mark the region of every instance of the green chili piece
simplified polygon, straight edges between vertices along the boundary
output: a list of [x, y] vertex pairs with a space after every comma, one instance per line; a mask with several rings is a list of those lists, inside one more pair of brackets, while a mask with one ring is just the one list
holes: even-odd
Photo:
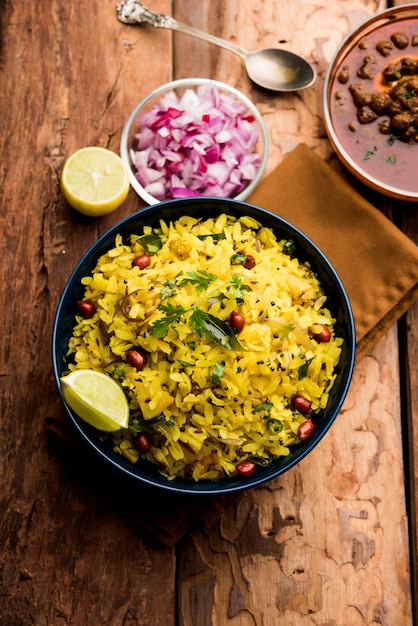
[[280, 420], [272, 418], [269, 418], [267, 422], [267, 427], [270, 432], [276, 434], [280, 433], [283, 429], [283, 424]]

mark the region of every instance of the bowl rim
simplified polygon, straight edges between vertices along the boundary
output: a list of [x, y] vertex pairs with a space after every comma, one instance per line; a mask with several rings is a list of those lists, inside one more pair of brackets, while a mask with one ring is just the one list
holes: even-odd
[[[59, 300], [54, 319], [52, 337], [52, 358], [53, 372], [58, 391], [68, 416], [78, 434], [99, 456], [103, 460], [126, 477], [148, 486], [160, 488], [164, 491], [188, 495], [216, 495], [243, 491], [263, 484], [283, 474], [300, 462], [323, 438], [337, 417], [348, 392], [352, 379], [356, 355], [355, 324], [351, 304], [344, 286], [337, 272], [327, 257], [311, 239], [295, 226], [280, 216], [258, 206], [238, 200], [213, 197], [175, 199], [162, 202], [157, 206], [149, 206], [126, 217], [114, 225], [99, 237], [82, 256], [72, 271]], [[149, 214], [159, 213], [170, 206], [176, 209], [176, 205], [203, 205], [207, 203], [218, 205], [226, 204], [234, 206], [235, 215], [247, 213], [257, 215], [260, 222], [274, 220], [279, 228], [290, 231], [310, 249], [309, 255], [304, 251], [305, 256], [314, 255], [324, 263], [335, 284], [335, 289], [341, 298], [341, 305], [345, 315], [348, 331], [344, 346], [347, 358], [346, 364], [341, 376], [341, 384], [338, 399], [325, 425], [319, 425], [313, 437], [294, 447], [290, 458], [282, 457], [289, 460], [284, 469], [279, 458], [267, 468], [262, 468], [247, 478], [231, 477], [213, 481], [189, 482], [178, 479], [171, 481], [159, 474], [155, 468], [150, 468], [149, 472], [139, 473], [137, 467], [116, 453], [110, 454], [111, 450], [100, 443], [98, 431], [90, 427], [74, 414], [63, 398], [60, 386], [60, 368], [63, 364], [58, 360], [57, 349], [61, 327], [61, 321], [64, 316], [67, 296], [78, 274], [84, 275], [83, 265], [88, 261], [91, 267], [98, 257], [100, 249], [108, 249], [108, 244], [104, 247], [105, 242], [113, 239], [123, 228], [127, 228], [138, 219], [144, 224]], [[214, 208], [213, 213], [219, 214], [226, 211], [218, 211]], [[188, 212], [186, 207], [182, 212], [184, 216]]]
[[[377, 13], [351, 30], [342, 41], [334, 53], [328, 65], [324, 80], [323, 91], [323, 112], [325, 129], [331, 144], [340, 159], [350, 172], [365, 184], [374, 190], [396, 199], [413, 202], [418, 200], [418, 192], [406, 191], [384, 182], [367, 173], [350, 155], [342, 145], [335, 131], [330, 110], [330, 92], [333, 84], [332, 74], [355, 45], [361, 38], [380, 27], [394, 21], [398, 15], [401, 19], [418, 18], [418, 4], [407, 4], [386, 9]], [[349, 44], [350, 48], [346, 49]]]
[[159, 200], [146, 191], [136, 178], [134, 174], [128, 146], [128, 141], [131, 127], [135, 120], [140, 110], [150, 101], [157, 96], [167, 91], [183, 87], [187, 87], [207, 85], [213, 85], [219, 89], [230, 93], [234, 95], [249, 109], [256, 119], [260, 133], [261, 147], [261, 162], [256, 175], [252, 181], [238, 194], [230, 198], [238, 201], [246, 199], [252, 192], [259, 183], [264, 173], [267, 162], [269, 150], [269, 140], [266, 125], [260, 112], [254, 103], [242, 92], [238, 89], [226, 83], [217, 80], [206, 78], [185, 78], [171, 81], [161, 85], [152, 91], [139, 102], [131, 112], [122, 129], [120, 144], [120, 155], [122, 159], [127, 167], [130, 183], [135, 192], [149, 205], [153, 205], [167, 200]]

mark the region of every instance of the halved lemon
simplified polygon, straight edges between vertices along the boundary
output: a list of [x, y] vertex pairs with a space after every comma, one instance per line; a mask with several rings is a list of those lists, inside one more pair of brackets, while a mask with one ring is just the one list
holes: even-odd
[[62, 395], [69, 407], [84, 421], [101, 431], [112, 432], [128, 427], [129, 417], [129, 407], [127, 399], [121, 386], [107, 374], [94, 370], [83, 370], [79, 369], [72, 372], [60, 378]]
[[129, 178], [127, 169], [121, 158], [116, 153], [102, 147], [90, 146], [81, 149], [72, 154], [64, 164], [61, 177], [61, 187], [66, 199], [71, 206], [83, 214], [96, 217], [110, 213], [120, 206], [127, 196], [129, 189]]

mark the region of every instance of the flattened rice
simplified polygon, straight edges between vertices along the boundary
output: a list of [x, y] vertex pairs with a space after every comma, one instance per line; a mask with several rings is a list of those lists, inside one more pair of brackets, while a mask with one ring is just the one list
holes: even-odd
[[[119, 431], [108, 441], [113, 449], [134, 463], [148, 460], [168, 479], [214, 480], [237, 474], [237, 465], [246, 459], [264, 466], [281, 456], [290, 454], [292, 446], [300, 442], [299, 425], [309, 420], [314, 423], [327, 404], [343, 342], [342, 338], [335, 336], [334, 319], [326, 306], [326, 297], [311, 267], [295, 258], [292, 240], [278, 240], [273, 232], [247, 216], [236, 218], [223, 214], [214, 219], [201, 219], [185, 216], [172, 223], [161, 221], [158, 229], [146, 228], [125, 241], [118, 234], [113, 248], [99, 258], [93, 273], [82, 280], [85, 289], [84, 300], [95, 305], [93, 317], [77, 316], [69, 346], [69, 369], [88, 368], [106, 372], [121, 384], [129, 400], [130, 424], [128, 429]], [[140, 368], [126, 355], [132, 348], [142, 355]], [[233, 312], [243, 317], [239, 333], [229, 321]], [[149, 264], [145, 267], [135, 265], [134, 258], [149, 255]]]

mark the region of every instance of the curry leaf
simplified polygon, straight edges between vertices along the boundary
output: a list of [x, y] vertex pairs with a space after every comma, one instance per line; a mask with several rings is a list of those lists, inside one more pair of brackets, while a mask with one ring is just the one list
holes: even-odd
[[154, 426], [159, 423], [164, 422], [173, 425], [172, 420], [167, 420], [163, 413], [149, 420], [145, 420], [139, 412], [134, 416], [130, 420], [129, 426], [131, 430], [137, 433], [143, 432]]
[[202, 326], [201, 326], [203, 334], [204, 334], [215, 343], [229, 350], [245, 350], [236, 337], [230, 326], [220, 319], [208, 313], [201, 311], [203, 314], [201, 317]]
[[266, 458], [255, 455], [251, 455], [247, 458], [252, 461], [257, 465], [262, 467], [266, 467], [272, 463], [273, 457], [269, 456]]
[[155, 255], [162, 247], [162, 239], [157, 235], [155, 234], [143, 235], [138, 241], [147, 253], [151, 256]]

